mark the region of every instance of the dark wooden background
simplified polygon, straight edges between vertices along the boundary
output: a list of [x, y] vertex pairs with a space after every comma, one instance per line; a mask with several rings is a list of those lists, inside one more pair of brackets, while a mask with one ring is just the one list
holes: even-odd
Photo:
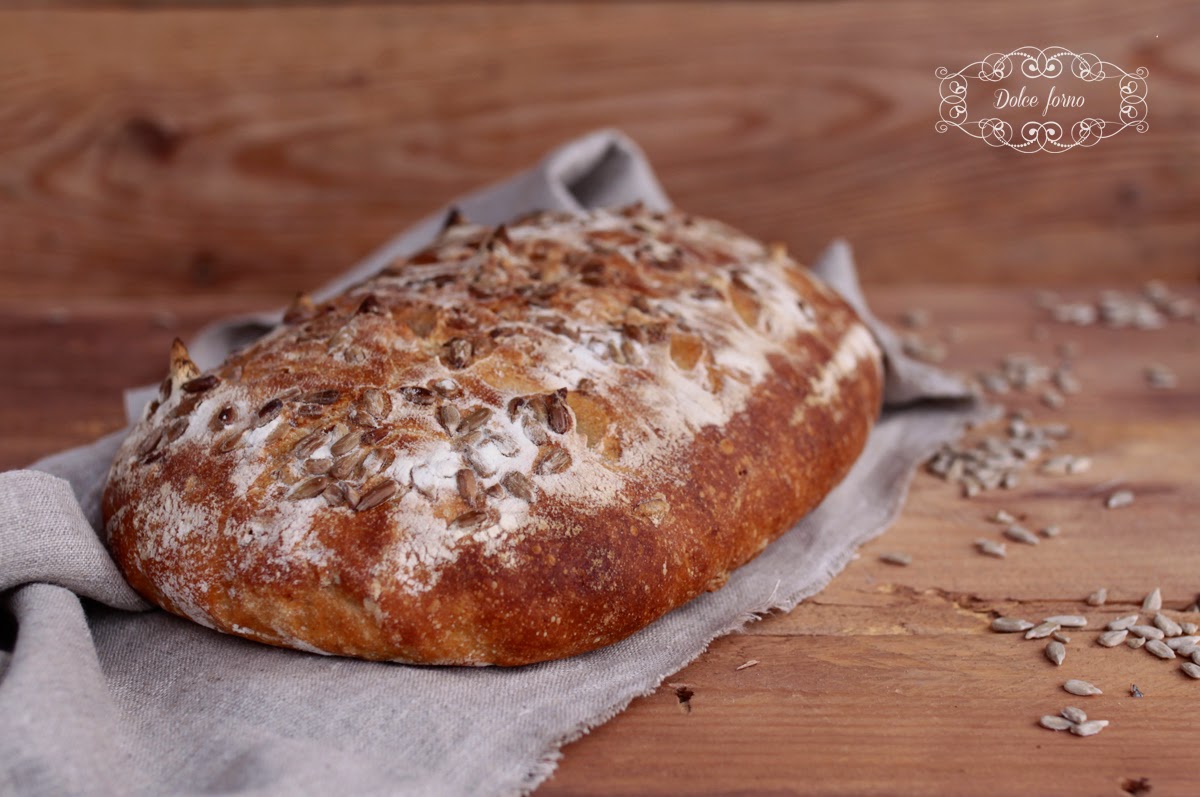
[[[718, 216], [763, 237], [786, 240], [806, 259], [837, 234], [855, 242], [869, 282], [1131, 281], [1151, 275], [1195, 282], [1200, 271], [1200, 6], [1192, 1], [1017, 0], [999, 3], [846, 0], [820, 3], [427, 4], [394, 6], [167, 6], [143, 12], [140, 3], [85, 10], [62, 6], [0, 12], [0, 297], [79, 301], [128, 296], [236, 295], [277, 302], [336, 273], [393, 233], [457, 194], [522, 168], [565, 139], [605, 125], [622, 128], [644, 146], [677, 203], [696, 212]], [[1089, 50], [1126, 68], [1149, 67], [1150, 132], [1126, 132], [1090, 150], [1031, 155], [994, 150], [958, 131], [938, 135], [936, 66], [962, 66], [989, 52], [1029, 44]]]

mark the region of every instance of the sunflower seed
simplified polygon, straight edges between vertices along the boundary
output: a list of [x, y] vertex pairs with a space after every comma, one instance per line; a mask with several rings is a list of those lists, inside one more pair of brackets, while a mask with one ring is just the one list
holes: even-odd
[[1000, 509], [988, 516], [987, 520], [996, 523], [1009, 525], [1016, 523], [1016, 518], [1008, 512], [1002, 509]]
[[899, 566], [907, 566], [911, 564], [913, 558], [910, 554], [900, 551], [892, 551], [881, 554], [879, 558], [882, 562]]
[[326, 474], [332, 467], [334, 463], [334, 459], [327, 457], [308, 459], [304, 464], [305, 471], [311, 474], [318, 475]]
[[1192, 662], [1185, 662], [1181, 664], [1181, 669], [1185, 674], [1194, 679], [1200, 679], [1200, 664]]
[[980, 552], [985, 555], [997, 558], [1006, 558], [1006, 548], [1005, 544], [986, 539], [977, 539], [975, 544]]
[[541, 459], [537, 469], [539, 473], [546, 474], [556, 474], [565, 471], [571, 464], [571, 456], [566, 450], [559, 448], [554, 448]]
[[1177, 637], [1183, 634], [1183, 630], [1181, 625], [1168, 616], [1158, 613], [1153, 620], [1154, 625], [1160, 629], [1168, 637]]
[[1115, 619], [1109, 622], [1106, 627], [1109, 631], [1126, 630], [1137, 624], [1140, 615], [1135, 614]]
[[462, 388], [455, 380], [447, 378], [430, 381], [429, 387], [440, 395], [447, 398], [456, 398], [462, 395]]
[[300, 403], [326, 406], [335, 403], [340, 397], [340, 391], [333, 389], [329, 389], [307, 393], [298, 399]]
[[502, 478], [502, 484], [509, 493], [515, 497], [527, 502], [532, 502], [534, 497], [534, 487], [531, 481], [522, 473], [515, 471], [511, 471]]
[[209, 374], [192, 379], [182, 384], [181, 388], [184, 392], [191, 393], [202, 393], [209, 390], [218, 384], [219, 378], [213, 374]]
[[1017, 618], [1005, 617], [1001, 616], [994, 619], [991, 624], [991, 630], [1003, 633], [1024, 632], [1034, 627], [1034, 624], [1026, 620]]
[[464, 500], [470, 505], [474, 506], [478, 504], [481, 494], [475, 472], [468, 468], [463, 468], [456, 472], [456, 483], [458, 491]]
[[1102, 587], [1097, 590], [1087, 597], [1086, 603], [1091, 606], [1102, 606], [1106, 603], [1107, 595], [1107, 589]]
[[1045, 647], [1044, 651], [1045, 657], [1057, 666], [1061, 666], [1066, 657], [1066, 650], [1064, 645], [1060, 642], [1056, 640], [1052, 640]]
[[287, 496], [289, 500], [295, 501], [318, 497], [323, 493], [330, 483], [329, 479], [323, 476], [314, 476], [299, 483]]
[[294, 446], [292, 450], [292, 455], [299, 460], [304, 460], [311, 456], [314, 452], [324, 444], [329, 435], [328, 430], [322, 429], [311, 433], [298, 441]]
[[1200, 644], [1200, 636], [1190, 635], [1178, 636], [1163, 640], [1165, 644], [1172, 649], [1178, 651], [1186, 649], [1190, 646]]
[[1100, 645], [1111, 648], [1119, 645], [1126, 640], [1128, 634], [1128, 630], [1112, 630], [1102, 633], [1097, 640]]
[[472, 344], [467, 340], [460, 338], [455, 338], [448, 341], [445, 347], [444, 359], [448, 367], [457, 370], [467, 367], [471, 362], [474, 352]]
[[1070, 729], [1073, 734], [1083, 737], [1090, 736], [1097, 734], [1109, 725], [1109, 721], [1105, 720], [1094, 720], [1077, 724]]
[[1070, 637], [1065, 634], [1061, 632], [1055, 632], [1052, 636], [1053, 639], [1058, 641], [1065, 645], [1070, 643]]
[[336, 460], [329, 472], [330, 476], [337, 479], [347, 479], [354, 475], [360, 465], [362, 465], [369, 451], [361, 448]]
[[331, 454], [335, 457], [341, 457], [359, 446], [362, 440], [362, 432], [352, 431], [347, 433], [335, 441], [331, 447]]
[[[1200, 643], [1188, 643], [1176, 648], [1173, 647], [1179, 657], [1187, 658], [1188, 657], [1194, 657], [1200, 650]], [[1170, 639], [1167, 642], [1170, 647]]]
[[1131, 505], [1134, 500], [1134, 494], [1128, 490], [1120, 490], [1109, 495], [1105, 502], [1105, 506], [1109, 509], [1119, 508]]
[[1054, 623], [1067, 628], [1083, 628], [1087, 626], [1088, 622], [1086, 618], [1082, 616], [1072, 615], [1058, 615], [1045, 618], [1043, 622], [1048, 623]]
[[427, 388], [420, 386], [410, 386], [402, 386], [398, 392], [408, 402], [421, 406], [428, 406], [436, 403], [437, 397], [433, 391]]
[[366, 511], [387, 502], [397, 494], [400, 490], [399, 484], [393, 479], [385, 479], [367, 488], [352, 506], [355, 511], [360, 512]]
[[1165, 390], [1174, 389], [1178, 384], [1178, 380], [1174, 372], [1165, 366], [1160, 364], [1154, 364], [1147, 367], [1144, 372], [1147, 384], [1154, 389], [1161, 389]]
[[443, 404], [438, 411], [438, 417], [441, 424], [449, 434], [455, 434], [457, 431], [461, 422], [461, 416], [459, 411], [453, 404]]
[[1155, 639], [1148, 639], [1145, 644], [1145, 648], [1154, 655], [1162, 659], [1172, 659], [1176, 658], [1176, 653], [1162, 641]]
[[1055, 731], [1069, 730], [1074, 723], [1060, 716], [1050, 715], [1043, 715], [1038, 723], [1043, 727]]
[[375, 424], [381, 423], [390, 415], [393, 405], [390, 396], [379, 388], [365, 388], [362, 393], [357, 405], [359, 419], [362, 420], [364, 415]]
[[1132, 649], [1138, 649], [1144, 646], [1146, 642], [1146, 639], [1141, 637], [1133, 636], [1126, 639], [1126, 645]]
[[1018, 525], [1009, 525], [1003, 530], [1003, 534], [1010, 539], [1019, 542], [1030, 545], [1035, 545], [1039, 544], [1039, 538], [1027, 529]]
[[255, 423], [256, 427], [261, 427], [274, 420], [281, 412], [283, 408], [283, 401], [279, 398], [275, 398], [263, 405], [258, 411]]
[[1090, 696], [1103, 694], [1101, 690], [1092, 684], [1086, 681], [1078, 679], [1071, 679], [1066, 681], [1063, 685], [1064, 690], [1072, 694], [1079, 696]]
[[1074, 724], [1086, 722], [1088, 718], [1086, 713], [1080, 708], [1072, 706], [1067, 706], [1060, 713], [1061, 717]]
[[1136, 684], [1130, 684], [1130, 693], [1133, 698], [1140, 698], [1144, 697], [1144, 693], [1140, 690]]
[[1025, 639], [1039, 639], [1047, 637], [1059, 630], [1060, 626], [1056, 623], [1044, 622], [1025, 632]]
[[1200, 627], [1195, 623], [1189, 622], [1181, 623], [1181, 629], [1184, 635], [1195, 635], [1200, 631]]
[[755, 666], [760, 663], [759, 661], [754, 659], [750, 659], [742, 664], [735, 668], [735, 671], [739, 671]]
[[1154, 626], [1142, 625], [1134, 625], [1129, 629], [1131, 633], [1139, 637], [1146, 639], [1162, 640], [1165, 636], [1161, 629]]
[[1200, 664], [1200, 650], [1195, 650], [1190, 654], [1192, 659], [1194, 663]]
[[1057, 525], [1052, 525], [1040, 529], [1039, 532], [1043, 537], [1050, 538], [1057, 537], [1060, 533], [1060, 527]]
[[1158, 612], [1162, 607], [1162, 600], [1161, 589], [1157, 587], [1145, 597], [1142, 606], [1142, 612]]
[[1052, 389], [1047, 389], [1042, 392], [1040, 398], [1041, 402], [1046, 406], [1053, 409], [1057, 409], [1062, 407], [1065, 401], [1062, 394]]
[[226, 435], [217, 445], [217, 450], [221, 453], [227, 453], [234, 450], [242, 445], [244, 433], [245, 430], [237, 430]]
[[547, 423], [552, 432], [563, 434], [571, 429], [571, 417], [565, 399], [566, 390], [561, 390], [548, 396], [546, 403]]
[[1092, 460], [1088, 457], [1073, 457], [1067, 468], [1067, 473], [1073, 475], [1085, 473], [1091, 469], [1092, 465]]
[[458, 428], [459, 433], [465, 435], [482, 427], [492, 415], [492, 410], [486, 407], [479, 407], [462, 417], [461, 422]]
[[450, 529], [466, 529], [477, 528], [481, 526], [488, 520], [488, 516], [486, 512], [477, 510], [470, 510], [461, 514], [448, 524]]

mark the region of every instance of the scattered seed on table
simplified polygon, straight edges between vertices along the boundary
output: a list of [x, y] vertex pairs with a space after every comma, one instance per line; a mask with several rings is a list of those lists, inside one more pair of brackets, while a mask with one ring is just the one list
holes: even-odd
[[1147, 639], [1162, 640], [1165, 636], [1161, 629], [1154, 626], [1140, 625], [1134, 625], [1129, 629], [1132, 634]]
[[1142, 612], [1158, 612], [1162, 607], [1162, 600], [1161, 589], [1157, 587], [1145, 597], [1142, 604]]
[[1164, 640], [1168, 647], [1178, 652], [1188, 647], [1200, 643], [1200, 636], [1177, 636]]
[[1167, 637], [1177, 637], [1183, 634], [1182, 626], [1171, 618], [1158, 612], [1153, 619], [1154, 625], [1160, 629]]
[[1181, 629], [1185, 635], [1195, 635], [1200, 631], [1200, 627], [1195, 623], [1189, 622], [1181, 623]]
[[1078, 679], [1071, 679], [1066, 681], [1063, 685], [1064, 690], [1072, 694], [1079, 696], [1091, 696], [1103, 694], [1101, 690], [1092, 684], [1086, 681]]
[[978, 539], [975, 543], [978, 549], [982, 554], [996, 558], [1006, 558], [1006, 548], [1005, 544], [986, 539]]
[[1059, 714], [1071, 723], [1079, 723], [1086, 722], [1088, 718], [1086, 712], [1077, 707], [1071, 706], [1066, 706]]
[[1014, 541], [1030, 545], [1035, 545], [1039, 544], [1039, 540], [1037, 536], [1023, 527], [1015, 524], [1007, 526], [1003, 531], [1003, 535]]
[[1071, 462], [1067, 465], [1067, 473], [1071, 475], [1083, 474], [1089, 471], [1092, 466], [1092, 460], [1088, 457], [1081, 456], [1079, 457], [1074, 457]]
[[1101, 634], [1098, 638], [1098, 644], [1110, 648], [1119, 645], [1127, 639], [1128, 631], [1124, 629], [1107, 631]]
[[1191, 652], [1191, 657], [1194, 663], [1200, 664], [1200, 650]]
[[1076, 724], [1071, 727], [1071, 733], [1083, 737], [1089, 736], [1097, 734], [1109, 725], [1109, 721], [1105, 720], [1092, 720], [1090, 721]]
[[1004, 633], [1023, 632], [1033, 628], [1035, 624], [1023, 619], [1007, 617], [1002, 616], [994, 619], [991, 624], [991, 629], [994, 631]]
[[1158, 389], [1172, 389], [1176, 387], [1178, 383], [1176, 375], [1168, 368], [1160, 364], [1153, 364], [1145, 368], [1145, 376], [1147, 383], [1151, 388]]
[[1005, 524], [1012, 524], [1016, 522], [1016, 518], [1008, 512], [1002, 509], [1000, 509], [988, 516], [987, 520], [994, 523]]
[[1062, 529], [1057, 525], [1051, 525], [1040, 529], [1039, 533], [1046, 538], [1050, 538], [1057, 537]]
[[1181, 664], [1181, 669], [1185, 674], [1194, 679], [1200, 679], [1200, 665], [1193, 662], [1185, 662]]
[[1057, 666], [1061, 666], [1066, 657], [1066, 650], [1064, 645], [1060, 642], [1056, 640], [1052, 640], [1045, 647], [1044, 651], [1045, 657]]
[[1085, 617], [1076, 615], [1055, 615], [1057, 616], [1047, 617], [1042, 621], [1046, 623], [1055, 623], [1061, 626], [1069, 628], [1083, 628], [1087, 626], [1088, 622]]
[[1137, 624], [1140, 615], [1135, 614], [1115, 619], [1109, 622], [1106, 627], [1109, 631], [1126, 630]]
[[1070, 643], [1070, 637], [1060, 631], [1061, 632], [1055, 632], [1052, 636], [1053, 639], [1065, 645]]
[[1145, 644], [1146, 650], [1161, 659], [1172, 659], [1176, 658], [1176, 653], [1163, 642], [1156, 639], [1148, 639]]
[[1115, 509], [1131, 505], [1134, 500], [1134, 494], [1128, 490], [1120, 490], [1109, 495], [1105, 501], [1105, 506], [1109, 509]]
[[879, 558], [882, 562], [899, 566], [909, 566], [912, 562], [912, 555], [901, 551], [892, 551], [881, 554]]
[[1130, 684], [1130, 693], [1133, 698], [1140, 698], [1145, 697], [1143, 693], [1136, 684]]
[[1074, 725], [1071, 721], [1061, 716], [1049, 715], [1043, 715], [1038, 723], [1043, 727], [1055, 731], [1069, 730]]
[[755, 666], [760, 663], [758, 660], [751, 659], [742, 664], [735, 668], [735, 671], [739, 671]]
[[1026, 632], [1025, 639], [1039, 639], [1047, 637], [1059, 630], [1060, 626], [1058, 623], [1043, 622]]
[[1107, 597], [1107, 588], [1101, 587], [1086, 598], [1086, 603], [1091, 606], [1102, 606], [1106, 603]]
[[1057, 409], [1062, 407], [1065, 401], [1062, 395], [1058, 391], [1051, 389], [1047, 389], [1042, 392], [1040, 398], [1041, 402], [1046, 406], [1052, 409]]
[[1144, 638], [1135, 636], [1127, 638], [1126, 642], [1127, 646], [1133, 649], [1137, 649], [1143, 647], [1146, 641]]

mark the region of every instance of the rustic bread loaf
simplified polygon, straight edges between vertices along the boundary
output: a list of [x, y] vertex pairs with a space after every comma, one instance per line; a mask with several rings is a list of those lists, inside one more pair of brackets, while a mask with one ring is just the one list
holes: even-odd
[[107, 541], [130, 584], [155, 604], [211, 628], [266, 643], [322, 653], [414, 663], [515, 665], [569, 656], [620, 640], [706, 590], [713, 590], [821, 500], [857, 458], [881, 406], [881, 358], [872, 336], [844, 301], [785, 255], [711, 220], [635, 208], [577, 216], [543, 212], [495, 229], [452, 218], [435, 244], [326, 302], [297, 301], [276, 330], [212, 371], [201, 374], [178, 341], [172, 351], [169, 376], [116, 456], [104, 498]]

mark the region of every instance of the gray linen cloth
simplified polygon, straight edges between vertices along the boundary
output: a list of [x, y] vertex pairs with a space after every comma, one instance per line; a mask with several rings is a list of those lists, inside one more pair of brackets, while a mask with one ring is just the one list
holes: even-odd
[[[857, 546], [881, 533], [900, 510], [914, 466], [981, 412], [960, 381], [903, 356], [892, 333], [867, 313], [847, 246], [835, 242], [814, 269], [866, 315], [887, 352], [887, 408], [851, 474], [813, 513], [731, 577], [725, 589], [703, 595], [618, 644], [571, 659], [513, 669], [402, 666], [326, 657], [273, 648], [219, 634], [147, 606], [124, 582], [98, 539], [99, 501], [108, 465], [124, 431], [0, 476], [0, 609], [13, 615], [19, 628], [12, 653], [0, 653], [0, 793], [7, 795], [154, 795], [187, 794], [286, 795], [515, 794], [528, 792], [553, 772], [560, 746], [612, 717], [703, 652], [710, 641], [772, 610], [787, 610], [822, 588], [851, 559]], [[669, 202], [639, 149], [616, 131], [600, 131], [566, 144], [528, 172], [464, 198], [458, 204], [471, 219], [495, 224], [532, 209], [576, 210], [641, 201], [657, 209]], [[278, 313], [221, 323], [203, 332], [190, 347], [201, 367], [218, 363], [231, 348], [250, 341], [278, 320]], [[436, 214], [399, 237], [323, 291], [329, 294], [430, 241], [443, 214]], [[133, 391], [128, 401], [131, 419], [140, 410], [146, 393]]]

